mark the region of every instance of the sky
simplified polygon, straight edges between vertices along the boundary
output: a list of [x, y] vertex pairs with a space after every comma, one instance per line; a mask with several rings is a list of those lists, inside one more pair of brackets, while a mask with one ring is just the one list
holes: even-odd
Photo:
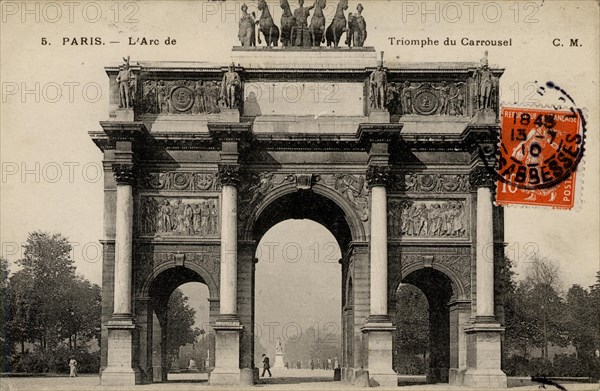
[[[102, 237], [103, 200], [102, 156], [87, 133], [102, 130], [98, 122], [108, 118], [108, 79], [102, 67], [120, 63], [125, 55], [133, 61], [207, 61], [227, 64], [231, 57], [231, 47], [238, 44], [236, 19], [242, 2], [223, 2], [175, 1], [78, 2], [76, 7], [67, 2], [43, 3], [1, 2], [2, 14], [0, 58], [2, 94], [0, 113], [0, 151], [2, 164], [0, 232], [3, 255], [13, 262], [20, 257], [21, 246], [30, 231], [39, 230], [62, 233], [70, 239], [74, 247], [73, 255], [79, 272], [94, 283], [101, 282], [100, 241]], [[535, 85], [551, 80], [568, 91], [588, 117], [585, 157], [577, 172], [577, 206], [572, 210], [511, 206], [505, 208], [507, 251], [521, 274], [534, 250], [560, 263], [565, 286], [576, 283], [586, 286], [593, 284], [600, 265], [599, 236], [599, 163], [598, 110], [599, 94], [598, 3], [593, 1], [481, 2], [455, 2], [363, 1], [369, 34], [366, 44], [384, 52], [386, 61], [402, 63], [468, 61], [477, 63], [486, 48], [462, 46], [411, 46], [390, 44], [390, 39], [462, 39], [512, 39], [512, 47], [489, 47], [489, 62], [506, 69], [500, 81], [501, 100], [508, 104], [516, 102], [534, 105], [555, 104], [556, 96], [535, 94]], [[289, 309], [284, 319], [293, 319], [292, 313], [305, 314], [305, 309], [294, 305], [293, 294], [276, 296], [291, 281], [311, 281], [312, 286], [301, 293], [326, 319], [330, 298], [318, 287], [331, 281], [317, 271], [306, 276], [300, 262], [284, 267], [259, 264], [257, 309], [259, 314], [266, 303]], [[323, 245], [327, 243], [312, 224], [300, 222], [268, 231], [282, 242], [298, 237]], [[160, 45], [129, 45], [130, 36], [134, 42], [137, 38], [158, 39]], [[104, 45], [82, 45], [83, 38], [99, 38]], [[277, 21], [280, 16], [277, 3], [269, 3]], [[579, 47], [569, 47], [570, 39], [578, 39]], [[350, 1], [350, 10], [356, 9], [357, 1]], [[554, 46], [557, 37], [564, 46]], [[177, 44], [165, 45], [167, 38]]]

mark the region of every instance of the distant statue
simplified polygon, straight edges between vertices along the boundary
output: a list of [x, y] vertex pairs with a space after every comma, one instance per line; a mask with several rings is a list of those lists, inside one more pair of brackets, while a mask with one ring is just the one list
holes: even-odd
[[256, 22], [254, 13], [251, 15], [247, 13], [248, 8], [246, 4], [244, 3], [241, 8], [242, 12], [242, 15], [239, 22], [239, 30], [238, 37], [240, 41], [242, 46], [256, 46], [255, 28]]
[[325, 42], [325, 27], [326, 23], [325, 16], [323, 11], [326, 6], [326, 0], [316, 0], [314, 6], [314, 14], [311, 20], [309, 28], [309, 32], [311, 37], [311, 46], [319, 47], [318, 46]]
[[344, 11], [348, 9], [348, 0], [340, 0], [337, 6], [335, 15], [330, 25], [326, 31], [327, 46], [329, 47], [333, 44], [335, 48], [339, 48], [339, 43], [341, 39], [342, 34], [347, 31], [347, 23]]
[[[267, 47], [278, 46], [278, 43], [280, 34], [280, 30], [275, 24], [271, 15], [267, 4], [265, 0], [258, 0], [258, 10], [262, 12], [259, 21], [260, 33], [262, 33], [264, 37]], [[259, 33], [258, 38], [258, 44], [262, 43]]]
[[308, 29], [308, 18], [310, 15], [310, 11], [316, 6], [304, 7], [304, 0], [299, 0], [299, 7], [294, 11], [294, 15], [296, 23], [292, 31], [292, 45], [297, 46], [311, 46], [311, 42]]
[[123, 58], [124, 64], [120, 66], [119, 72], [116, 78], [116, 82], [118, 83], [119, 93], [119, 108], [132, 108], [134, 103], [135, 77], [132, 72], [130, 68], [130, 60], [129, 55], [127, 58]]
[[365, 19], [362, 15], [363, 8], [362, 4], [358, 4], [357, 9], [358, 12], [355, 14], [350, 13], [348, 19], [348, 31], [347, 35], [346, 44], [350, 47], [363, 47], [367, 36], [366, 25]]
[[380, 61], [376, 70], [371, 73], [370, 78], [371, 108], [376, 109], [385, 109], [386, 100], [387, 84], [387, 76], [386, 72], [383, 68], [383, 61]]
[[281, 18], [281, 42], [283, 47], [293, 46], [293, 42], [292, 38], [293, 32], [296, 26], [296, 19], [294, 15], [291, 10], [288, 0], [280, 0], [280, 6], [283, 11]]
[[280, 338], [277, 339], [276, 348], [276, 353], [281, 354], [283, 353], [283, 348], [282, 343]]
[[476, 72], [477, 90], [478, 108], [481, 110], [492, 109], [492, 99], [495, 82], [494, 81], [494, 77], [492, 72], [488, 65], [488, 58], [487, 60], [488, 53], [486, 50], [484, 56], [480, 62], [480, 66]]
[[241, 85], [241, 80], [239, 74], [235, 71], [234, 64], [231, 64], [228, 71], [224, 74], [221, 86], [221, 98], [225, 104], [226, 107], [230, 109], [234, 109], [238, 107], [238, 101], [237, 97], [239, 93]]

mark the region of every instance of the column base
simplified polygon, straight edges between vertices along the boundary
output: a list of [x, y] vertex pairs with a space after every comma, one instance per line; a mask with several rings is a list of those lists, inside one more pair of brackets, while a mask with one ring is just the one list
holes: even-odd
[[215, 345], [216, 349], [215, 356], [215, 368], [210, 372], [209, 385], [230, 386], [236, 386], [240, 385], [241, 378], [240, 361], [240, 334], [243, 328], [235, 316], [221, 316], [217, 321], [214, 327], [215, 333]]
[[468, 368], [450, 368], [449, 371], [449, 384], [451, 385], [455, 385], [459, 386], [464, 384], [464, 375], [467, 369]]
[[142, 374], [140, 370], [132, 365], [133, 361], [135, 325], [133, 321], [130, 317], [120, 316], [122, 317], [116, 317], [107, 324], [108, 332], [108, 341], [107, 366], [102, 373], [101, 378], [102, 385], [121, 386], [137, 385], [142, 383]]
[[488, 389], [507, 388], [507, 379], [506, 374], [499, 369], [484, 369], [468, 368], [464, 374], [463, 383], [464, 386], [479, 389], [490, 388]]
[[396, 328], [389, 322], [383, 322], [373, 323], [374, 318], [370, 316], [367, 324], [360, 330], [367, 335], [368, 372], [372, 385], [379, 386], [395, 387], [398, 383], [398, 379], [397, 375], [393, 369], [392, 356], [392, 348], [393, 334]]
[[480, 389], [485, 388], [507, 388], [507, 378], [505, 374], [501, 369], [501, 334], [504, 329], [499, 323], [491, 323], [477, 322], [464, 329], [467, 336], [467, 344], [468, 348], [467, 361], [467, 367], [463, 377], [463, 385], [466, 386]]

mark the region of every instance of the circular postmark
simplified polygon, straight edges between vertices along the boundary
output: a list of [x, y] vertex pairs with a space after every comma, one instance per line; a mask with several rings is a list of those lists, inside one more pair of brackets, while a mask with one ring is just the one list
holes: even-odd
[[187, 111], [193, 106], [194, 102], [194, 94], [192, 90], [184, 86], [179, 86], [174, 89], [171, 94], [171, 98], [172, 106], [177, 110], [181, 112]]
[[493, 163], [483, 156], [485, 164], [499, 181], [514, 189], [534, 191], [554, 188], [571, 179], [583, 156], [585, 143], [585, 119], [581, 110], [575, 106], [573, 99], [562, 89], [549, 81], [545, 87], [559, 91], [560, 96], [559, 101], [573, 103], [569, 109], [503, 107], [501, 111], [501, 125], [498, 145]]

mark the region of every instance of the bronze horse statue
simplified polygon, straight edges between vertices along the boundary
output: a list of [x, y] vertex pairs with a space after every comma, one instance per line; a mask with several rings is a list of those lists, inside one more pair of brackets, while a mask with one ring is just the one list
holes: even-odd
[[265, 0], [258, 0], [258, 10], [262, 12], [261, 16], [259, 20], [259, 25], [258, 44], [262, 43], [260, 37], [260, 32], [264, 36], [267, 47], [278, 46], [280, 32], [279, 28], [275, 25]]
[[292, 37], [292, 32], [296, 26], [296, 19], [291, 10], [288, 0], [280, 0], [280, 6], [283, 10], [283, 13], [281, 17], [281, 42], [284, 47], [293, 46]]
[[320, 46], [320, 44], [325, 42], [325, 26], [326, 22], [325, 17], [323, 10], [326, 6], [326, 0], [315, 0], [314, 11], [309, 28], [309, 32], [312, 40], [311, 45], [314, 46]]
[[348, 7], [348, 0], [340, 0], [338, 4], [336, 9], [336, 13], [331, 23], [326, 31], [327, 46], [330, 47], [333, 42], [334, 47], [338, 49], [342, 34], [347, 31], [347, 25], [346, 18], [344, 12]]

